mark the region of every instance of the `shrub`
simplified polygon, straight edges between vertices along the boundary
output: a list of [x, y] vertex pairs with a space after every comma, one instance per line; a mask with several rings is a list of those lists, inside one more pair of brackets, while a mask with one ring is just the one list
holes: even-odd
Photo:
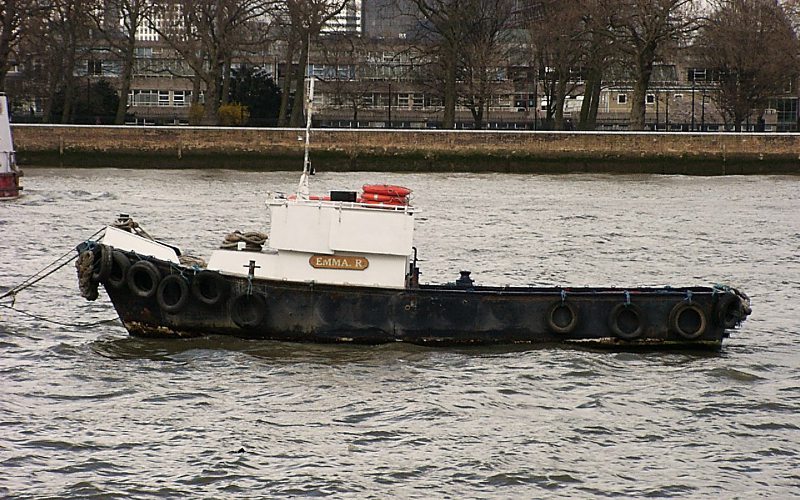
[[221, 126], [242, 126], [246, 124], [250, 116], [248, 109], [248, 107], [238, 103], [233, 103], [225, 105], [219, 107], [219, 122]]

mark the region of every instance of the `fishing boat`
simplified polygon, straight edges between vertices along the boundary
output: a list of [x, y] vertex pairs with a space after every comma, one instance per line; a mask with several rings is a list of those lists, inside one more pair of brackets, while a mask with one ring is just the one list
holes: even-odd
[[181, 337], [221, 334], [247, 338], [305, 342], [341, 342], [371, 344], [402, 342], [427, 345], [465, 345], [527, 343], [576, 343], [625, 348], [720, 348], [723, 339], [751, 313], [749, 297], [728, 286], [652, 287], [518, 287], [477, 285], [467, 270], [460, 270], [457, 279], [445, 284], [420, 284], [419, 262], [413, 240], [415, 213], [410, 189], [396, 185], [366, 184], [359, 189], [336, 191], [312, 197], [309, 187], [310, 96], [307, 103], [306, 147], [302, 174], [295, 193], [272, 193], [265, 202], [270, 215], [269, 233], [232, 233], [206, 262], [184, 256], [176, 246], [152, 238], [126, 213], [104, 229], [102, 236], [79, 244], [76, 264], [81, 294], [90, 301], [98, 298], [101, 284], [129, 333], [136, 336]]
[[19, 198], [22, 188], [20, 184], [21, 170], [16, 166], [15, 156], [11, 132], [7, 97], [0, 92], [0, 201], [5, 200], [9, 200]]

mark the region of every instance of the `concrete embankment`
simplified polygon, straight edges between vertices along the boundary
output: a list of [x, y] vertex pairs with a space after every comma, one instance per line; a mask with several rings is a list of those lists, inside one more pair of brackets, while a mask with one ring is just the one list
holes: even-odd
[[[800, 174], [800, 134], [700, 133], [655, 133], [403, 130], [361, 129], [315, 129], [312, 134], [312, 159], [317, 170], [451, 171], [669, 173], [696, 175], [752, 174]], [[114, 167], [139, 168], [241, 168], [263, 170], [296, 170], [301, 168], [303, 151], [302, 129], [257, 128], [14, 125], [13, 131], [18, 163], [23, 166]]]

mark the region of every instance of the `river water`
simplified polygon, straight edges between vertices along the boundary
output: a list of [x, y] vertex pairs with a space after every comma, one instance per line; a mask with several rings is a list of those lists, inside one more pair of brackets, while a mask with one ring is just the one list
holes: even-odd
[[[80, 298], [72, 264], [18, 295], [12, 312], [8, 298], [0, 304], [0, 496], [17, 498], [290, 497], [378, 498], [788, 498], [800, 496], [800, 213], [800, 177], [722, 177], [567, 175], [322, 173], [311, 179], [315, 191], [359, 187], [363, 182], [401, 184], [413, 188], [419, 213], [416, 236], [424, 282], [451, 282], [463, 268], [480, 284], [603, 285], [735, 285], [751, 296], [754, 314], [716, 353], [633, 353], [532, 346], [448, 349], [402, 345], [368, 346], [303, 345], [216, 337], [171, 341], [132, 339], [117, 322], [92, 324], [116, 317], [103, 291], [95, 303]], [[267, 190], [292, 191], [298, 174], [219, 171], [34, 169], [27, 170], [24, 198], [0, 205], [0, 293], [35, 273], [124, 212], [132, 215], [151, 235], [178, 244], [185, 252], [206, 257], [231, 230], [269, 230], [264, 201]]]

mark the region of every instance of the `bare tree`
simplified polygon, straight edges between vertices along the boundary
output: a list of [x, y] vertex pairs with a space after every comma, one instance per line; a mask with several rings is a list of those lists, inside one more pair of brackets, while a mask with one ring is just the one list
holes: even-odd
[[733, 124], [736, 131], [740, 131], [742, 122], [751, 115], [752, 110], [763, 110], [770, 98], [781, 94], [790, 87], [798, 72], [798, 40], [787, 14], [782, 7], [773, 0], [716, 0], [714, 4], [716, 8], [701, 31], [696, 46], [703, 61], [719, 77], [719, 91], [711, 95], [728, 122]]
[[59, 119], [61, 123], [69, 123], [73, 117], [73, 107], [76, 95], [78, 82], [74, 75], [77, 64], [90, 44], [86, 43], [90, 38], [90, 19], [88, 15], [92, 6], [88, 0], [57, 0], [51, 3], [52, 8], [41, 33], [43, 44], [47, 54], [45, 64], [50, 65], [50, 87], [48, 108], [52, 112], [53, 97], [60, 92], [63, 99], [63, 106], [61, 110], [60, 117], [50, 116], [51, 119]]
[[150, 14], [150, 23], [166, 43], [180, 54], [205, 86], [205, 100], [202, 123], [208, 125], [217, 125], [219, 120], [219, 108], [222, 97], [225, 71], [229, 69], [230, 58], [247, 43], [257, 43], [265, 31], [255, 25], [266, 20], [273, 2], [258, 0], [173, 0], [163, 3]]
[[498, 69], [507, 65], [507, 53], [510, 48], [509, 42], [510, 28], [513, 11], [513, 2], [506, 0], [479, 0], [469, 3], [464, 7], [474, 9], [469, 17], [469, 23], [461, 52], [459, 76], [463, 84], [463, 91], [459, 92], [463, 104], [471, 111], [476, 129], [482, 129], [484, 125], [485, 115], [498, 79]]
[[[316, 44], [323, 28], [353, 0], [288, 0], [283, 3], [283, 8], [279, 14], [287, 28], [284, 32], [287, 37], [287, 46], [285, 79], [282, 89], [284, 97], [281, 103], [281, 110], [279, 114], [279, 122], [285, 125], [288, 103], [288, 95], [291, 89], [295, 89], [289, 125], [295, 127], [302, 126], [305, 95], [305, 86], [303, 82], [306, 75], [307, 63], [312, 43]], [[293, 65], [298, 47], [297, 64]]]
[[322, 51], [322, 55], [326, 71], [320, 78], [323, 88], [327, 88], [329, 93], [333, 98], [335, 106], [348, 106], [352, 112], [353, 123], [357, 125], [359, 111], [367, 107], [365, 100], [365, 94], [372, 89], [372, 82], [364, 79], [364, 67], [366, 56], [361, 40], [353, 37], [337, 37], [328, 41]]
[[598, 111], [601, 92], [605, 76], [609, 74], [609, 70], [618, 67], [618, 61], [614, 58], [613, 39], [609, 36], [611, 23], [616, 10], [608, 11], [610, 5], [602, 0], [581, 0], [583, 4], [583, 12], [584, 34], [582, 38], [582, 65], [585, 77], [584, 84], [584, 97], [581, 107], [578, 128], [582, 130], [594, 130]]
[[137, 31], [144, 25], [153, 8], [153, 3], [149, 0], [107, 0], [102, 2], [98, 1], [90, 12], [94, 26], [102, 35], [121, 65], [121, 72], [119, 78], [119, 103], [115, 118], [115, 124], [123, 124], [127, 110], [127, 100], [130, 89], [135, 58], [136, 38]]
[[457, 99], [457, 89], [458, 67], [462, 48], [468, 35], [469, 15], [479, 9], [466, 7], [477, 0], [411, 0], [417, 10], [422, 23], [417, 42], [429, 49], [427, 52], [432, 61], [436, 63], [441, 75], [443, 110], [442, 128], [451, 128], [455, 127], [455, 111]]
[[0, 92], [5, 91], [5, 79], [20, 43], [25, 35], [31, 35], [35, 27], [41, 24], [38, 20], [46, 16], [50, 6], [34, 0], [6, 0], [0, 3]]
[[556, 129], [564, 129], [564, 118], [563, 114], [565, 99], [575, 88], [575, 77], [585, 52], [586, 39], [588, 34], [586, 13], [584, 0], [565, 2], [558, 0], [546, 0], [540, 2], [529, 22], [529, 36], [536, 58], [548, 105], [546, 117], [547, 122], [553, 121]]
[[606, 8], [617, 13], [612, 22], [613, 37], [619, 50], [627, 56], [633, 84], [633, 95], [631, 100], [630, 127], [634, 130], [643, 130], [645, 125], [645, 101], [655, 61], [659, 58], [666, 44], [676, 41], [696, 29], [696, 12], [699, 2], [695, 0], [603, 0], [609, 3]]
[[779, 0], [778, 4], [779, 3], [786, 13], [787, 16], [790, 21], [795, 33], [800, 33], [800, 0]]

